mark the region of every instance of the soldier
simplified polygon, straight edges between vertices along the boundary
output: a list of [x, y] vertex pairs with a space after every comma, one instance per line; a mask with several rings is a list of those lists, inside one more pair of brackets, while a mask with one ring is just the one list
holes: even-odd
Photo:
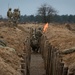
[[34, 52], [38, 52], [39, 48], [39, 42], [37, 38], [36, 39], [35, 34], [33, 34], [30, 40], [30, 45], [32, 49]]
[[38, 40], [40, 41], [41, 35], [42, 37], [42, 32], [41, 28], [38, 28], [36, 31], [35, 35]]
[[10, 20], [12, 18], [12, 14], [11, 9], [10, 7], [9, 10], [7, 12], [7, 16]]
[[42, 34], [42, 29], [40, 28], [38, 28], [35, 33], [35, 35], [37, 39], [39, 44], [39, 48], [38, 52], [41, 52], [40, 47], [41, 38]]
[[9, 24], [8, 24], [9, 26], [9, 28], [12, 22], [12, 11], [11, 10], [13, 9], [9, 8], [7, 12], [7, 15]]
[[17, 23], [20, 17], [20, 13], [19, 9], [14, 9], [13, 16], [13, 21], [15, 25], [16, 27], [17, 25]]

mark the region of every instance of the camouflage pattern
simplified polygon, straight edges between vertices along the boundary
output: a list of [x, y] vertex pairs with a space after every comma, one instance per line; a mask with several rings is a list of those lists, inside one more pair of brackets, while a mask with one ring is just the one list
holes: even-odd
[[31, 46], [33, 51], [36, 52], [38, 52], [40, 49], [40, 42], [42, 34], [42, 32], [40, 28], [36, 29], [34, 29], [32, 34], [31, 37], [30, 42], [30, 46]]
[[14, 27], [15, 26], [17, 26], [18, 21], [20, 17], [20, 13], [19, 9], [14, 9], [13, 16]]
[[20, 13], [19, 9], [14, 9], [13, 16], [13, 18], [18, 20], [20, 17]]
[[12, 17], [12, 12], [10, 7], [9, 10], [7, 12], [7, 16], [10, 20]]
[[36, 39], [35, 35], [32, 35], [31, 39], [30, 40], [30, 45], [32, 49], [34, 52], [38, 52], [39, 48], [39, 42], [37, 38]]
[[41, 28], [38, 28], [36, 31], [35, 35], [38, 40], [40, 41], [41, 35], [42, 37], [42, 32]]

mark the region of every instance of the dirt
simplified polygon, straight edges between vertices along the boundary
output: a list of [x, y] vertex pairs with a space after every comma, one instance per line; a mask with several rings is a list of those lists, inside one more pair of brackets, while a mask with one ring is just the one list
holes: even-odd
[[[47, 37], [50, 43], [55, 47], [59, 49], [59, 51], [62, 51], [66, 49], [71, 49], [69, 48], [75, 47], [75, 31], [71, 30], [68, 29], [65, 25], [61, 25], [57, 24], [58, 25], [50, 24], [49, 27], [45, 33], [45, 34]], [[73, 71], [75, 68], [75, 51], [74, 53], [62, 55], [63, 63], [64, 61], [65, 65], [69, 67], [69, 70]], [[72, 26], [71, 24], [71, 27], [75, 29], [73, 24]]]
[[45, 74], [46, 70], [45, 72], [44, 62], [41, 55], [39, 54], [34, 54], [34, 52], [31, 56], [31, 60], [30, 69], [30, 74], [33, 75], [45, 75]]
[[[4, 47], [0, 46], [0, 75], [21, 75], [20, 70], [20, 59], [22, 59], [18, 56], [21, 55], [23, 53], [24, 47], [24, 43], [26, 38], [29, 37], [30, 32], [30, 28], [35, 28], [42, 27], [43, 29], [44, 25], [45, 24], [19, 24], [18, 27], [15, 28], [6, 26], [4, 25], [8, 25], [3, 22], [1, 22], [0, 25], [0, 39], [4, 40], [7, 45], [8, 46]], [[75, 31], [73, 31], [74, 29], [73, 30], [69, 30], [65, 25], [64, 23], [64, 25], [58, 24], [49, 24], [49, 26], [46, 32], [42, 34], [45, 34], [47, 37], [50, 43], [61, 51], [65, 49], [69, 49], [70, 48], [75, 47]], [[35, 65], [31, 65], [31, 68], [34, 66], [35, 66], [31, 71], [35, 70], [37, 73], [37, 74], [42, 75], [43, 75], [45, 71], [43, 70], [44, 69], [43, 65], [42, 64], [43, 62], [39, 60], [43, 60], [41, 58], [39, 59], [40, 56], [38, 57], [34, 55], [32, 55], [33, 59], [32, 58], [31, 64], [35, 63], [33, 64]], [[71, 70], [75, 69], [75, 53], [70, 53], [72, 54], [62, 55], [63, 60], [65, 63], [69, 68], [69, 70]], [[36, 68], [37, 67], [39, 68], [40, 67], [37, 72]], [[41, 72], [40, 74], [40, 68], [42, 70], [44, 71]], [[72, 28], [74, 28], [75, 27], [73, 24]], [[37, 66], [36, 67], [36, 64], [38, 64]], [[36, 73], [32, 72], [35, 73], [31, 75], [33, 75]], [[37, 59], [36, 61], [34, 60]], [[38, 65], [39, 65], [40, 65], [39, 67]], [[37, 60], [37, 63], [36, 62]]]
[[[21, 75], [20, 68], [21, 70], [21, 62], [20, 61], [21, 57], [18, 56], [21, 55], [23, 52], [24, 48], [24, 44], [25, 40], [29, 34], [30, 33], [25, 32], [19, 28], [17, 27], [13, 28], [15, 27], [10, 27], [6, 26], [5, 27], [5, 23], [1, 22], [3, 23], [0, 23], [1, 24], [3, 24], [4, 26], [0, 25], [0, 40], [3, 40], [6, 44], [8, 46], [4, 47], [0, 45], [0, 75]], [[21, 27], [20, 25], [19, 27]]]

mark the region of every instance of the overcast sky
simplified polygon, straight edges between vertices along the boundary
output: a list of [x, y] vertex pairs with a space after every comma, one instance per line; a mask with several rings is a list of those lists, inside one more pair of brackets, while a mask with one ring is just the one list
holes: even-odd
[[19, 8], [21, 12], [22, 15], [26, 15], [24, 14], [28, 15], [32, 15], [30, 14], [36, 15], [37, 13], [38, 6], [39, 8], [42, 4], [47, 3], [49, 5], [50, 5], [57, 10], [59, 15], [61, 15], [65, 14], [63, 15], [68, 14], [73, 14], [74, 16], [75, 12], [75, 0], [0, 0], [0, 15], [4, 16], [5, 17], [9, 6], [10, 7], [11, 7], [13, 12], [14, 8]]

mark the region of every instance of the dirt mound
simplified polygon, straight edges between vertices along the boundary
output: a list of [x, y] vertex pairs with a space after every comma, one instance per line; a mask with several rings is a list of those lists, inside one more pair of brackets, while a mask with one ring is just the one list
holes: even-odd
[[75, 33], [74, 33], [66, 28], [64, 25], [49, 25], [49, 27], [47, 31], [45, 33], [52, 45], [56, 46], [56, 47], [60, 49], [58, 50], [61, 50], [73, 47], [75, 46], [75, 42], [74, 44], [75, 40]]
[[24, 47], [23, 48], [23, 43], [26, 37], [26, 34], [24, 32], [17, 28], [4, 27], [0, 27], [0, 36], [1, 38], [0, 39], [2, 39], [6, 42], [7, 46], [14, 48], [17, 52], [17, 53], [21, 53], [21, 51], [22, 51]]
[[3, 40], [5, 42], [6, 46], [5, 47], [1, 45], [0, 46], [0, 75], [21, 75], [20, 71], [21, 65], [20, 60], [21, 58], [17, 55], [21, 55], [23, 52], [24, 48], [24, 44], [25, 40], [28, 35], [29, 34], [23, 31], [17, 27], [14, 28], [12, 27], [1, 26], [0, 29], [0, 40]]
[[13, 48], [5, 47], [0, 47], [0, 74], [3, 75], [20, 75], [20, 70], [19, 72], [20, 64], [20, 59], [16, 54], [15, 50]]
[[[42, 27], [42, 29], [44, 24], [42, 24], [38, 26], [38, 24], [34, 25], [35, 24], [21, 24], [23, 25], [19, 25], [18, 28], [14, 28], [12, 26], [12, 28], [10, 27], [0, 26], [0, 39], [4, 41], [5, 41], [6, 45], [7, 45], [6, 47], [0, 46], [0, 67], [1, 65], [0, 70], [0, 74], [3, 75], [20, 75], [20, 70], [19, 72], [20, 66], [20, 57], [18, 57], [19, 54], [23, 54], [22, 53], [24, 49], [24, 44], [23, 44], [26, 38], [27, 36], [28, 38], [30, 31], [29, 33], [30, 28], [35, 28]], [[44, 33], [47, 37], [49, 41], [53, 46], [57, 47], [60, 51], [64, 51], [66, 49], [70, 49], [74, 47], [75, 47], [75, 35], [74, 31], [70, 30], [64, 25], [60, 25], [56, 24], [58, 25], [53, 24], [49, 24], [49, 26], [46, 32]], [[71, 52], [70, 54], [68, 53], [69, 54], [64, 54], [63, 53], [62, 58], [65, 63], [69, 68], [69, 70], [71, 70], [75, 69], [75, 52]]]
[[[53, 46], [57, 47], [60, 51], [64, 51], [66, 49], [70, 49], [74, 47], [75, 47], [75, 33], [72, 31], [68, 29], [67, 29], [65, 25], [49, 25], [49, 28], [48, 29], [45, 33], [49, 41]], [[63, 54], [62, 57], [64, 63], [65, 61], [65, 63], [69, 68], [69, 70], [71, 70], [75, 69], [75, 52], [70, 52], [72, 51], [68, 52], [68, 54]], [[69, 53], [70, 53], [70, 54], [69, 55]]]

